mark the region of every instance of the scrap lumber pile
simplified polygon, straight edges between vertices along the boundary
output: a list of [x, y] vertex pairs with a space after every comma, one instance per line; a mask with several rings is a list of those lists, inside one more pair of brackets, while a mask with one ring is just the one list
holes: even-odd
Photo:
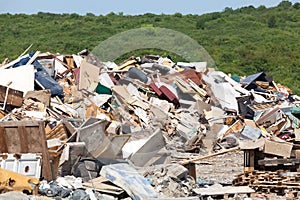
[[[76, 54], [68, 55], [34, 52], [21, 56], [13, 61], [4, 63], [0, 68], [0, 156], [1, 170], [11, 170], [23, 176], [45, 179], [39, 183], [39, 194], [50, 197], [91, 198], [164, 198], [173, 197], [198, 199], [203, 196], [220, 195], [219, 191], [224, 191], [224, 195], [252, 194], [253, 190], [247, 186], [256, 187], [257, 180], [251, 177], [263, 171], [276, 171], [282, 169], [296, 172], [300, 164], [299, 141], [300, 97], [292, 93], [290, 89], [277, 83], [263, 72], [244, 77], [234, 75], [230, 76], [209, 66], [204, 62], [181, 62], [175, 63], [169, 58], [165, 58], [155, 55], [146, 55], [141, 58], [132, 56], [120, 64], [101, 61], [89, 51], [85, 50]], [[202, 190], [197, 182], [198, 178], [205, 179], [201, 173], [195, 174], [197, 163], [206, 159], [242, 149], [245, 154], [245, 173], [233, 182], [234, 187], [219, 189], [217, 193], [215, 188]], [[13, 190], [22, 191], [29, 185], [13, 186], [19, 179], [9, 182], [10, 178], [0, 177], [0, 186], [4, 188], [2, 192]], [[274, 179], [268, 179], [276, 185], [279, 179], [285, 183], [285, 179], [274, 175]], [[32, 188], [29, 193], [33, 194], [36, 188]], [[234, 186], [243, 185], [239, 189]], [[266, 172], [270, 177], [272, 172]]]
[[259, 171], [245, 172], [244, 174], [238, 175], [236, 179], [233, 180], [233, 185], [235, 186], [239, 186], [244, 185], [249, 186], [253, 188], [257, 191], [271, 192], [282, 193], [287, 189], [291, 191], [299, 191], [300, 187], [300, 173], [298, 172], [293, 172], [281, 170], [277, 170], [279, 171]]

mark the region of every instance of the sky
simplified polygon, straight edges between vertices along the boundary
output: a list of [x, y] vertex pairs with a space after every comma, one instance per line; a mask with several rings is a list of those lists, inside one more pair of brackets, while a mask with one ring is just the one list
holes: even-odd
[[[273, 7], [278, 5], [282, 0], [184, 0], [153, 0], [149, 1], [141, 0], [46, 0], [0, 0], [0, 13], [9, 13], [14, 14], [18, 13], [35, 14], [39, 12], [62, 13], [76, 13], [84, 16], [87, 13], [92, 13], [96, 15], [105, 15], [111, 12], [113, 12], [117, 14], [121, 12], [126, 15], [136, 15], [148, 13], [161, 14], [173, 14], [177, 12], [184, 14], [196, 14], [200, 15], [205, 13], [218, 12], [223, 11], [225, 7], [230, 7], [234, 9], [252, 5], [256, 7], [263, 5], [267, 7]], [[289, 0], [293, 3], [300, 2], [300, 0]]]

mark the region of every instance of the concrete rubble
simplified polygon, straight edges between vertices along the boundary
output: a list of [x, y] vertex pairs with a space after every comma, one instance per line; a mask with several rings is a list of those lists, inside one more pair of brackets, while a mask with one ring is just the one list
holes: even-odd
[[[264, 193], [299, 198], [300, 190], [300, 131], [299, 127], [300, 111], [300, 97], [296, 95], [287, 87], [277, 83], [263, 72], [244, 77], [233, 75], [228, 75], [209, 66], [204, 62], [181, 62], [175, 63], [169, 58], [165, 58], [155, 55], [146, 55], [141, 58], [132, 56], [120, 64], [112, 62], [102, 62], [89, 51], [85, 50], [76, 54], [68, 55], [34, 52], [22, 56], [11, 62], [5, 61], [0, 67], [0, 192], [6, 195], [13, 192], [23, 192], [31, 199], [38, 199], [44, 197], [59, 199], [158, 199], [211, 199], [218, 198], [231, 199], [266, 199]], [[240, 162], [235, 164], [245, 168], [239, 173], [232, 168], [232, 177], [217, 181], [210, 176], [215, 172], [221, 173], [226, 167], [222, 159], [222, 155], [233, 155], [231, 162], [239, 159], [245, 162], [243, 167]], [[205, 175], [205, 169], [216, 162], [209, 160], [219, 157], [223, 163]], [[11, 197], [20, 195], [16, 193]]]

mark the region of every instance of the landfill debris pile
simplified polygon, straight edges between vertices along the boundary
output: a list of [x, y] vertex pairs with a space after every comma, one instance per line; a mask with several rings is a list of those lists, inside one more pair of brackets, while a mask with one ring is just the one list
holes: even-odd
[[[195, 199], [217, 197], [228, 198], [235, 195], [245, 198], [265, 190], [264, 182], [248, 174], [260, 172], [270, 175], [272, 171], [284, 170], [293, 172], [299, 170], [300, 156], [299, 104], [300, 98], [285, 86], [278, 84], [263, 72], [244, 77], [229, 75], [208, 66], [206, 62], [174, 62], [169, 58], [165, 58], [155, 55], [146, 55], [141, 58], [132, 56], [120, 64], [112, 62], [103, 62], [86, 49], [74, 55], [65, 55], [36, 52], [25, 54], [10, 62], [6, 58], [0, 66], [0, 183], [1, 193], [19, 191], [31, 195], [40, 195], [52, 198], [87, 199], [120, 199], [166, 198], [170, 197]], [[205, 176], [203, 171], [196, 168], [205, 164], [209, 167], [209, 159], [217, 156], [243, 150], [244, 156], [244, 173], [237, 176], [232, 186], [228, 186], [233, 179], [224, 178], [224, 188], [218, 181], [208, 180], [210, 176]], [[286, 183], [286, 192], [299, 191], [300, 179], [283, 179]], [[267, 180], [278, 187], [277, 178]]]

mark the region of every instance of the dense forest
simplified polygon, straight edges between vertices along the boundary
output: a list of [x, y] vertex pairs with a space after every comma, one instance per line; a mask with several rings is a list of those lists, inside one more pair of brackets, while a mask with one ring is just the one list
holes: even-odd
[[[0, 14], [0, 62], [7, 57], [11, 60], [16, 58], [32, 43], [31, 50], [36, 51], [67, 54], [76, 53], [84, 49], [92, 49], [102, 41], [118, 33], [143, 26], [161, 27], [179, 31], [195, 40], [205, 48], [214, 60], [218, 69], [230, 74], [245, 75], [263, 71], [274, 77], [275, 82], [284, 84], [290, 87], [294, 93], [300, 94], [300, 23], [300, 3], [292, 3], [288, 1], [282, 1], [278, 6], [270, 8], [263, 6], [256, 7], [250, 6], [237, 9], [225, 8], [223, 12], [218, 12], [201, 15], [184, 15], [177, 13], [170, 15], [163, 14], [157, 15], [149, 13], [142, 15], [132, 16], [121, 13], [111, 13], [97, 16], [92, 13], [88, 13], [83, 16], [76, 14], [65, 14], [39, 13], [30, 15], [22, 14]], [[169, 53], [153, 49], [131, 52], [136, 55], [148, 52], [164, 55]], [[180, 57], [172, 54], [173, 61], [179, 61]], [[124, 59], [130, 55], [123, 55]]]

